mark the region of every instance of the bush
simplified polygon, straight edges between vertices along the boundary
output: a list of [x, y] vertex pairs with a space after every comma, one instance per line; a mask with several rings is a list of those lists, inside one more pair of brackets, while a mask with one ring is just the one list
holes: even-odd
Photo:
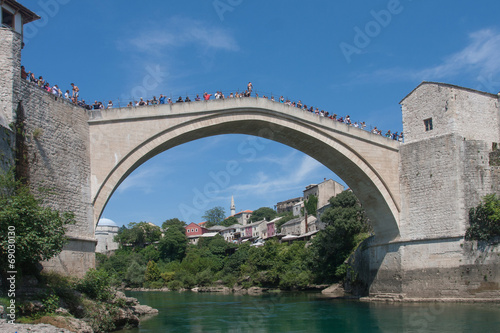
[[164, 283], [168, 283], [168, 282], [172, 281], [175, 275], [175, 272], [163, 272], [165, 273], [161, 273], [161, 277], [164, 282]]
[[178, 280], [172, 280], [174, 281], [170, 281], [167, 285], [168, 289], [175, 291], [176, 291], [182, 288], [182, 283]]
[[86, 321], [89, 323], [95, 333], [101, 333], [113, 331], [117, 328], [114, 323], [113, 318], [118, 312], [117, 308], [109, 304], [87, 300], [85, 300], [84, 303]]
[[490, 241], [498, 241], [497, 237], [500, 237], [500, 200], [495, 194], [491, 194], [484, 197], [481, 203], [476, 207], [469, 210], [469, 221], [470, 225], [466, 232], [465, 237], [466, 240]]
[[146, 268], [145, 275], [145, 280], [148, 282], [153, 282], [157, 281], [161, 279], [161, 275], [159, 269], [157, 265], [154, 261], [149, 261]]
[[135, 261], [134, 260], [128, 268], [126, 273], [125, 280], [128, 281], [129, 285], [135, 287], [141, 287], [144, 282], [145, 276], [144, 277], [146, 268]]
[[85, 294], [90, 298], [95, 300], [104, 301], [108, 301], [115, 297], [110, 285], [110, 277], [105, 271], [101, 270], [90, 269], [82, 279], [78, 282], [75, 289]]
[[210, 285], [213, 281], [213, 276], [214, 276], [211, 270], [209, 269], [207, 269], [201, 272], [196, 275], [196, 284], [200, 286], [205, 286]]

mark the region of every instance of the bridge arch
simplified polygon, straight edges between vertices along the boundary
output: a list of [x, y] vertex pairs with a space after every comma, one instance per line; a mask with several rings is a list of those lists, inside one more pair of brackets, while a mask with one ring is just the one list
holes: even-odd
[[365, 131], [279, 103], [257, 98], [239, 98], [222, 100], [96, 111], [92, 111], [90, 122], [92, 187], [94, 211], [94, 223], [96, 224], [113, 192], [128, 175], [147, 160], [173, 147], [202, 138], [223, 134], [247, 134], [279, 142], [307, 154], [327, 167], [343, 179], [361, 201], [373, 225], [377, 240], [381, 242], [395, 239], [399, 234], [399, 216], [400, 208], [399, 185], [399, 143]]

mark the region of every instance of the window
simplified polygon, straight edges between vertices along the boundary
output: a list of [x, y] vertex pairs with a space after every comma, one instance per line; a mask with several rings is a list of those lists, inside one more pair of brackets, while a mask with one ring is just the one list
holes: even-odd
[[197, 229], [196, 227], [195, 232], [198, 232], [198, 228]]
[[11, 28], [14, 28], [14, 15], [8, 11], [6, 9], [2, 8], [2, 26], [7, 26]]
[[425, 129], [426, 131], [430, 131], [433, 130], [432, 118], [429, 118], [424, 120]]

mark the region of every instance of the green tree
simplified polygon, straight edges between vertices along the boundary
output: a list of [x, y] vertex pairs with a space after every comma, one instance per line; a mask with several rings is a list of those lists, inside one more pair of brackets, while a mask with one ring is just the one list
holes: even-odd
[[235, 224], [238, 224], [238, 221], [236, 217], [232, 216], [231, 216], [227, 218], [220, 224], [223, 226], [228, 227]]
[[[37, 198], [32, 194], [27, 186], [14, 179], [14, 172], [0, 174], [0, 236], [0, 267], [1, 277], [6, 278], [6, 271], [11, 270], [23, 271], [27, 273], [38, 273], [34, 268], [38, 262], [50, 259], [60, 253], [67, 240], [65, 234], [67, 225], [75, 223], [74, 214], [67, 212], [62, 213], [51, 208], [43, 207], [43, 201]], [[7, 282], [1, 285], [7, 286]]]
[[144, 265], [140, 265], [137, 261], [133, 261], [132, 262], [129, 267], [128, 267], [125, 275], [125, 279], [128, 283], [128, 285], [135, 287], [141, 287], [144, 282], [145, 277], [144, 274], [146, 269]]
[[179, 230], [179, 228], [172, 227], [167, 229], [164, 234], [164, 237], [160, 241], [158, 245], [160, 253], [160, 258], [167, 261], [182, 260], [185, 255], [188, 242], [187, 238], [184, 232]]
[[225, 211], [223, 207], [219, 206], [213, 208], [206, 211], [204, 216], [202, 216], [203, 219], [207, 221], [206, 226], [207, 227], [209, 227], [217, 225], [221, 225], [225, 218]]
[[173, 219], [166, 220], [162, 225], [162, 229], [165, 230], [172, 227], [179, 229], [181, 232], [185, 233], [186, 222], [182, 221], [177, 218], [173, 218]]
[[250, 218], [250, 222], [255, 222], [260, 221], [265, 219], [268, 221], [270, 221], [275, 218], [277, 214], [276, 211], [268, 207], [262, 207], [253, 212]]
[[157, 264], [153, 261], [149, 261], [146, 268], [145, 275], [145, 281], [149, 282], [153, 282], [157, 281], [161, 279], [161, 274]]
[[330, 282], [335, 279], [335, 271], [344, 261], [350, 254], [357, 244], [357, 235], [363, 232], [367, 232], [370, 228], [363, 210], [357, 199], [351, 191], [345, 191], [330, 199], [331, 207], [326, 210], [321, 216], [321, 221], [326, 224], [326, 228], [314, 238], [313, 243], [315, 270], [320, 278], [325, 282]]
[[117, 235], [114, 239], [119, 242], [122, 246], [129, 245], [135, 247], [144, 247], [149, 244], [153, 243], [160, 240], [161, 236], [161, 232], [160, 227], [151, 224], [147, 222], [130, 222], [127, 228], [120, 228]]
[[149, 262], [150, 261], [158, 261], [160, 258], [160, 253], [158, 249], [156, 244], [152, 244], [147, 246], [139, 252], [143, 257], [145, 261]]
[[467, 230], [465, 236], [465, 240], [474, 240], [494, 242], [499, 242], [498, 237], [500, 237], [500, 199], [494, 194], [484, 196], [481, 203], [477, 207], [469, 209], [469, 221], [470, 225]]

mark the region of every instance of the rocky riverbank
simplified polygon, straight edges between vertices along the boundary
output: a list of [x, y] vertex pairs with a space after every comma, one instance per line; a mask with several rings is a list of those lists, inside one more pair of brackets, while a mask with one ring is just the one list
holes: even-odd
[[[54, 314], [40, 317], [29, 324], [10, 323], [4, 319], [0, 319], [0, 332], [5, 333], [35, 332], [48, 333], [62, 332], [95, 333], [94, 327], [98, 327], [96, 321], [104, 320], [108, 322], [109, 329], [116, 330], [126, 327], [132, 328], [138, 326], [140, 321], [158, 314], [158, 310], [146, 305], [140, 305], [136, 298], [130, 297], [126, 297], [123, 292], [117, 291], [113, 300], [111, 301], [112, 307], [95, 302], [87, 301], [86, 307], [91, 308], [98, 316], [87, 316], [84, 310], [80, 308], [82, 316], [78, 319], [69, 313], [76, 310], [70, 306], [64, 307], [59, 307]], [[23, 303], [22, 310], [24, 315], [36, 316], [37, 313], [43, 313], [45, 309], [42, 302], [36, 300]], [[0, 305], [0, 318], [5, 317], [4, 309]]]

